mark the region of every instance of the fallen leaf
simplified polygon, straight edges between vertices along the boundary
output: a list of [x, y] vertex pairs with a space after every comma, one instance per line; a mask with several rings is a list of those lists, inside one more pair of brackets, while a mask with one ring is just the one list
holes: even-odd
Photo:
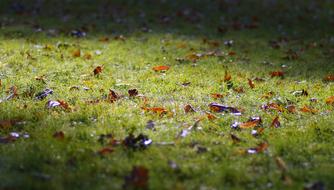
[[132, 89], [128, 90], [128, 93], [130, 97], [134, 97], [138, 95], [138, 90], [136, 89]]
[[93, 71], [94, 75], [98, 75], [102, 72], [103, 68], [102, 66], [97, 66]]
[[234, 91], [238, 93], [245, 93], [245, 92], [243, 87], [237, 87], [232, 89], [234, 90]]
[[248, 79], [248, 83], [251, 89], [255, 88], [255, 85], [251, 79]]
[[206, 113], [206, 115], [208, 119], [209, 120], [213, 120], [218, 118], [214, 115], [210, 113]]
[[273, 127], [277, 128], [281, 126], [281, 124], [279, 120], [279, 118], [277, 115], [273, 120], [271, 124], [271, 127]]
[[148, 111], [156, 113], [161, 116], [162, 115], [167, 114], [168, 112], [165, 108], [159, 107], [143, 107], [141, 108], [145, 111]]
[[108, 42], [109, 40], [109, 38], [107, 37], [102, 37], [98, 40], [101, 42]]
[[318, 112], [318, 110], [311, 108], [305, 105], [304, 107], [300, 109], [300, 111], [306, 113], [310, 113], [314, 114]]
[[286, 106], [286, 109], [291, 113], [295, 113], [296, 111], [296, 107], [293, 105], [290, 105]]
[[153, 70], [157, 72], [160, 71], [166, 71], [170, 69], [170, 67], [168, 66], [156, 66], [152, 68], [154, 69]]
[[148, 189], [149, 174], [149, 170], [143, 166], [134, 166], [129, 176], [126, 176], [125, 179], [124, 189], [133, 189], [131, 188], [138, 189]]
[[196, 112], [193, 107], [189, 104], [188, 104], [184, 106], [184, 109], [185, 113], [194, 112]]
[[100, 149], [98, 152], [99, 155], [104, 156], [113, 152], [115, 150], [111, 147], [107, 147]]
[[120, 99], [120, 95], [118, 95], [118, 93], [111, 89], [109, 89], [108, 100], [112, 103], [119, 99]]
[[324, 81], [329, 82], [334, 82], [334, 74], [330, 74], [326, 76], [325, 75]]
[[215, 99], [220, 99], [224, 97], [224, 95], [222, 94], [217, 93], [213, 93], [212, 95], [211, 93], [211, 97]]
[[263, 152], [268, 148], [269, 144], [266, 142], [262, 142], [264, 143], [260, 143], [257, 147], [248, 149], [247, 152], [250, 154], [260, 153]]
[[72, 56], [75, 57], [80, 57], [81, 56], [81, 52], [78, 48], [76, 51], [75, 49], [72, 53]]
[[232, 76], [226, 71], [225, 70], [224, 82], [227, 82], [231, 80]]
[[223, 105], [215, 103], [211, 103], [210, 105], [209, 103], [209, 107], [211, 111], [216, 112], [228, 112], [232, 113], [236, 115], [241, 115], [241, 112], [237, 109], [233, 107]]
[[249, 128], [253, 128], [259, 125], [262, 121], [260, 117], [254, 117], [252, 118], [248, 121], [244, 123], [239, 124], [239, 127], [244, 129]]
[[87, 60], [93, 59], [92, 58], [92, 54], [88, 52], [86, 52], [83, 57]]
[[55, 139], [59, 140], [63, 140], [65, 137], [65, 135], [63, 131], [58, 131], [54, 133], [53, 136]]
[[282, 71], [272, 71], [274, 72], [270, 72], [271, 77], [283, 77], [284, 76], [284, 72]]
[[327, 102], [325, 103], [330, 105], [334, 103], [334, 96], [332, 96], [328, 97], [325, 101]]
[[275, 110], [281, 112], [285, 111], [284, 110], [284, 108], [280, 105], [276, 103], [268, 103], [270, 104], [262, 105], [262, 109], [266, 110], [270, 109], [268, 110]]

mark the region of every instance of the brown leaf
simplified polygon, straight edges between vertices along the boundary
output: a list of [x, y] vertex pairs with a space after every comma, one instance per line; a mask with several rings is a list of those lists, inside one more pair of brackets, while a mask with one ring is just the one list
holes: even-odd
[[232, 51], [228, 52], [228, 55], [231, 56], [235, 56], [236, 54], [236, 52]]
[[234, 90], [234, 91], [238, 93], [245, 93], [245, 92], [243, 87], [237, 87], [232, 89]]
[[71, 109], [68, 103], [62, 100], [56, 100], [61, 104], [59, 106], [66, 110], [70, 110]]
[[153, 67], [153, 70], [157, 72], [160, 71], [165, 71], [169, 70], [170, 67], [168, 66], [161, 65], [163, 66], [157, 66]]
[[194, 112], [196, 112], [193, 107], [189, 104], [188, 104], [184, 106], [184, 109], [185, 113]]
[[9, 119], [7, 120], [1, 120], [0, 123], [0, 128], [4, 129], [8, 129], [15, 125], [17, 123], [21, 121], [14, 119]]
[[65, 137], [65, 135], [63, 131], [58, 131], [54, 133], [53, 136], [55, 139], [59, 140], [63, 140]]
[[255, 88], [255, 85], [251, 79], [248, 79], [248, 83], [251, 89]]
[[120, 97], [118, 94], [118, 93], [111, 89], [109, 89], [108, 100], [112, 103], [121, 98]]
[[213, 120], [218, 118], [214, 115], [210, 113], [206, 113], [208, 120]]
[[330, 105], [334, 103], [334, 96], [332, 96], [328, 97], [325, 101], [327, 102], [325, 103]]
[[94, 75], [98, 75], [102, 72], [103, 68], [102, 66], [97, 66], [93, 71]]
[[271, 124], [271, 127], [275, 127], [276, 128], [280, 127], [280, 125], [281, 125], [279, 121], [279, 117], [277, 115], [273, 120]]
[[232, 77], [231, 76], [227, 71], [225, 71], [224, 82], [226, 82], [230, 81]]
[[136, 89], [132, 89], [128, 90], [128, 93], [130, 97], [134, 97], [138, 95], [138, 90]]
[[331, 74], [327, 75], [324, 79], [324, 81], [329, 82], [334, 82], [334, 74]]
[[76, 49], [78, 50], [74, 50], [72, 53], [72, 56], [75, 57], [80, 57], [81, 56], [81, 52], [80, 49]]
[[284, 72], [282, 71], [272, 71], [274, 72], [270, 72], [271, 77], [283, 77], [284, 76]]
[[149, 174], [149, 170], [143, 166], [134, 166], [132, 170], [130, 175], [125, 177], [125, 180], [124, 189], [128, 189], [132, 188], [139, 189], [148, 189]]
[[212, 95], [211, 93], [211, 97], [215, 99], [220, 99], [224, 97], [224, 95], [222, 94], [217, 93], [213, 93]]
[[286, 109], [291, 113], [295, 113], [296, 111], [296, 107], [293, 105], [290, 105], [286, 106]]

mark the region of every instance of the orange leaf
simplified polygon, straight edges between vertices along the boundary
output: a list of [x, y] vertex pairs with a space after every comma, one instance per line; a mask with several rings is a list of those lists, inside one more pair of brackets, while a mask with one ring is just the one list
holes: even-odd
[[334, 96], [330, 96], [332, 97], [328, 97], [326, 100], [326, 104], [330, 104], [329, 105], [334, 103]]
[[168, 66], [156, 66], [152, 68], [154, 69], [153, 70], [157, 72], [160, 71], [165, 71], [169, 70], [170, 67]]
[[261, 121], [260, 118], [259, 120], [247, 121], [249, 122], [242, 123], [238, 126], [241, 128], [252, 128], [258, 125]]
[[291, 113], [295, 113], [296, 111], [296, 107], [293, 105], [289, 105], [285, 108]]
[[206, 113], [207, 117], [209, 120], [213, 120], [217, 118], [215, 115], [208, 113]]
[[255, 88], [255, 85], [251, 79], [248, 79], [248, 83], [251, 89], [252, 87], [252, 89]]
[[243, 88], [244, 87], [236, 87], [238, 88], [234, 88], [233, 90], [238, 93], [244, 93], [245, 92]]
[[148, 111], [156, 113], [160, 115], [167, 114], [168, 112], [165, 108], [159, 107], [150, 107], [152, 108], [147, 107], [143, 107], [141, 108], [145, 111]]
[[311, 108], [305, 105], [304, 107], [299, 110], [305, 113], [310, 113], [314, 114], [318, 112], [318, 110]]
[[93, 71], [95, 76], [96, 75], [97, 75], [101, 73], [103, 69], [102, 66], [97, 66]]
[[74, 51], [73, 50], [72, 55], [74, 57], [80, 57], [81, 55], [81, 51], [78, 49]]
[[260, 144], [255, 148], [258, 153], [261, 152], [265, 151], [268, 147], [270, 145], [268, 143], [264, 142]]
[[70, 107], [68, 103], [62, 100], [57, 100], [60, 104], [60, 105], [62, 108], [67, 110], [71, 108]]

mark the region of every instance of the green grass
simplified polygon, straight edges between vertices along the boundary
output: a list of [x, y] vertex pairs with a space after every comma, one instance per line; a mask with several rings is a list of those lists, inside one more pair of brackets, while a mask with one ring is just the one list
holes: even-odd
[[[19, 138], [13, 143], [0, 143], [0, 189], [121, 189], [126, 182], [124, 178], [130, 174], [133, 166], [143, 166], [149, 170], [148, 189], [302, 189], [309, 184], [320, 181], [328, 189], [334, 189], [334, 121], [333, 106], [325, 103], [326, 98], [334, 95], [334, 83], [324, 81], [325, 76], [334, 74], [333, 3], [329, 1], [296, 1], [292, 4], [279, 0], [275, 6], [269, 6], [267, 1], [252, 1], [239, 5], [231, 3], [227, 7], [219, 9], [218, 1], [141, 1], [115, 2], [109, 8], [103, 0], [94, 3], [87, 1], [68, 1], [66, 5], [58, 1], [45, 3], [38, 14], [32, 14], [33, 1], [24, 1], [27, 11], [23, 14], [16, 14], [9, 7], [9, 1], [1, 1], [0, 59], [1, 99], [7, 97], [10, 86], [17, 86], [18, 96], [0, 104], [0, 121], [17, 120], [22, 122], [10, 125], [0, 124], [0, 137], [6, 137], [11, 132], [28, 133], [30, 138]], [[101, 156], [97, 152], [110, 144], [98, 142], [100, 135], [110, 133], [118, 140], [123, 140], [130, 132], [136, 135], [143, 133], [153, 140], [153, 144], [143, 150], [134, 150], [118, 144], [111, 153]], [[262, 120], [263, 134], [256, 138], [251, 135], [251, 129], [234, 130], [230, 126], [234, 121], [245, 122], [252, 116], [260, 116]], [[241, 116], [211, 112], [208, 105], [213, 102], [236, 107], [244, 111]], [[192, 52], [203, 53], [213, 50], [224, 52], [222, 57], [213, 56], [200, 59], [195, 63], [190, 61], [178, 62], [175, 58], [184, 58]], [[189, 3], [196, 12], [203, 14], [199, 21], [191, 22], [175, 16], [178, 10], [189, 8]], [[234, 19], [248, 24], [253, 16], [258, 16], [259, 28], [235, 30], [228, 26]], [[260, 109], [262, 105], [273, 102], [285, 106], [291, 102], [297, 109], [296, 113]], [[198, 123], [198, 127], [183, 138], [177, 137], [183, 129], [190, 127], [208, 113], [215, 115], [215, 120], [204, 119]], [[64, 100], [71, 106], [70, 110], [59, 108], [47, 109], [45, 106], [49, 100]], [[248, 154], [244, 151], [266, 141], [270, 145], [264, 152]], [[89, 29], [85, 38], [69, 37], [69, 32], [83, 26]], [[146, 112], [140, 107], [162, 107], [168, 110], [168, 114], [160, 116], [151, 112]], [[125, 96], [113, 103], [105, 100], [110, 88]], [[225, 72], [231, 74], [233, 87], [243, 87], [244, 93], [235, 92], [224, 82]], [[42, 100], [36, 100], [34, 95], [49, 87], [55, 92]], [[272, 48], [268, 42], [285, 36], [288, 42], [282, 42], [280, 50]], [[148, 99], [128, 97], [127, 90], [136, 89]], [[300, 54], [296, 60], [283, 59], [290, 48]], [[161, 65], [171, 66], [167, 72], [153, 72], [152, 67]], [[278, 156], [286, 163], [287, 171], [280, 169], [275, 160]], [[271, 77], [269, 72], [284, 70], [284, 78]], [[299, 111], [306, 105], [318, 110], [315, 114]], [[196, 113], [185, 113], [183, 107], [190, 103], [195, 109]], [[203, 38], [220, 43], [220, 47], [213, 47], [203, 42]], [[273, 119], [279, 115], [280, 128], [270, 127]], [[145, 129], [149, 120], [154, 120], [156, 131]], [[305, 89], [309, 96], [295, 96], [292, 92]], [[161, 23], [160, 16], [171, 16], [171, 23]], [[97, 77], [92, 72], [97, 66], [103, 66], [103, 70]], [[64, 132], [64, 139], [53, 138], [53, 134], [58, 131]], [[230, 29], [223, 34], [216, 31], [219, 25]], [[242, 139], [241, 143], [233, 143], [230, 133]], [[222, 99], [213, 99], [211, 93], [225, 94]], [[224, 40], [234, 40], [232, 47], [224, 46]], [[146, 23], [151, 32], [141, 31], [142, 23]], [[253, 79], [256, 88], [250, 89], [247, 79]], [[81, 57], [73, 57], [72, 52], [81, 49]], [[34, 32], [37, 24], [43, 28], [43, 32]], [[113, 39], [120, 35], [125, 35], [125, 41]], [[92, 59], [84, 59], [84, 53], [91, 53]], [[282, 179], [283, 174], [291, 179], [291, 184]], [[275, 93], [267, 99], [262, 97], [269, 92]], [[103, 37], [109, 37], [109, 42], [98, 41]], [[50, 29], [55, 29], [58, 35], [50, 35]], [[263, 82], [254, 81], [255, 77], [264, 78]], [[81, 90], [69, 90], [73, 86], [79, 86]], [[174, 143], [174, 145], [158, 145], [163, 142]], [[171, 167], [170, 162], [177, 163], [177, 169]], [[226, 55], [233, 50], [237, 54], [233, 56]], [[87, 101], [101, 100], [94, 105]], [[203, 152], [197, 150], [204, 147], [208, 150]], [[318, 102], [311, 102], [310, 98], [316, 98]], [[62, 22], [64, 15], [70, 19]], [[44, 81], [34, 78], [43, 76]], [[59, 47], [60, 42], [68, 47]], [[90, 87], [87, 92], [81, 87]], [[186, 82], [190, 82], [189, 86], [182, 86]], [[139, 16], [142, 11], [146, 17]], [[109, 11], [114, 6], [118, 8]]]

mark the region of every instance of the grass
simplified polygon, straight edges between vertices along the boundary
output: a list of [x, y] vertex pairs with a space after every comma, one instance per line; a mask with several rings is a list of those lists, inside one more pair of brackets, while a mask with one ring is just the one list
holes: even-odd
[[[134, 179], [125, 180], [135, 166], [144, 166], [149, 172], [148, 189], [300, 189], [313, 184], [323, 185], [327, 189], [334, 189], [333, 106], [324, 102], [327, 98], [334, 95], [334, 82], [323, 81], [325, 77], [334, 74], [333, 49], [333, 3], [329, 1], [296, 1], [289, 3], [278, 1], [272, 7], [268, 1], [251, 1], [238, 5], [232, 1], [219, 8], [218, 1], [143, 1], [113, 2], [111, 6], [105, 1], [94, 2], [86, 1], [47, 1], [38, 9], [39, 4], [34, 1], [24, 1], [24, 10], [10, 7], [10, 1], [1, 1], [0, 60], [1, 98], [7, 97], [9, 87], [17, 86], [17, 97], [0, 103], [0, 137], [7, 137], [11, 131], [29, 135], [29, 139], [21, 137], [10, 143], [0, 143], [0, 189], [111, 189], [131, 188]], [[112, 153], [98, 154], [102, 148], [112, 146], [99, 140], [103, 134], [112, 134], [115, 139], [120, 141], [130, 134], [146, 134], [154, 143], [143, 150], [133, 150], [123, 145], [114, 146]], [[236, 121], [245, 122], [252, 116], [261, 116], [263, 133], [256, 138], [251, 135], [251, 129], [231, 129], [231, 124]], [[241, 116], [213, 112], [208, 105], [213, 102], [232, 106], [244, 111]], [[175, 58], [185, 58], [191, 53], [205, 53], [213, 50], [223, 51], [223, 56], [206, 57], [193, 61], [178, 62]], [[270, 110], [262, 110], [261, 105], [275, 103], [283, 107], [293, 103], [297, 112]], [[255, 15], [258, 19], [259, 26], [254, 29], [235, 30], [229, 25], [238, 19], [243, 26], [251, 23]], [[70, 110], [57, 107], [48, 110], [45, 106], [49, 100], [62, 100], [70, 104]], [[248, 154], [246, 150], [266, 141], [269, 146], [263, 152]], [[106, 100], [110, 88], [125, 96], [112, 103]], [[164, 107], [169, 113], [165, 115], [144, 111], [141, 107]], [[70, 37], [70, 31], [85, 27], [88, 35], [82, 38]], [[51, 88], [55, 92], [42, 100], [36, 100], [35, 95], [47, 88]], [[182, 130], [194, 125], [198, 118], [202, 118], [185, 138], [178, 137]], [[177, 11], [187, 8], [196, 11], [189, 16], [177, 17]], [[127, 96], [128, 89], [136, 89], [147, 99]], [[171, 66], [167, 72], [153, 72], [152, 67], [161, 65]], [[228, 82], [224, 82], [226, 72], [232, 76], [233, 89], [228, 87]], [[190, 103], [195, 109], [196, 113], [185, 113], [183, 107]], [[314, 114], [300, 111], [305, 105], [317, 110]], [[275, 71], [284, 71], [284, 77], [271, 77], [269, 73]], [[277, 50], [269, 45], [269, 40], [276, 40], [281, 47]], [[270, 127], [277, 115], [281, 124], [280, 128]], [[306, 89], [308, 96], [295, 96], [293, 92]], [[92, 72], [98, 65], [104, 68], [97, 77]], [[151, 130], [146, 127], [148, 121], [154, 121], [156, 130]], [[228, 28], [226, 33], [217, 32], [217, 26]], [[212, 93], [224, 94], [224, 98], [214, 99]], [[225, 40], [233, 40], [232, 47], [224, 46]], [[54, 138], [55, 132], [63, 132], [65, 137]], [[72, 55], [75, 50], [81, 50], [80, 58]], [[243, 87], [245, 93], [238, 93], [233, 88]], [[284, 59], [287, 55], [292, 56], [294, 52], [298, 54], [294, 59]], [[252, 79], [255, 85], [253, 89], [248, 85], [248, 79]], [[213, 114], [217, 119], [207, 119], [207, 113]], [[232, 140], [231, 134], [236, 135], [242, 141]], [[125, 40], [114, 38], [124, 34]], [[80, 90], [69, 90], [74, 86], [79, 86]], [[256, 77], [264, 79], [263, 83], [256, 81]], [[203, 38], [215, 43], [203, 43]], [[85, 54], [92, 55], [91, 59], [85, 58]], [[142, 31], [144, 25], [150, 32]], [[100, 41], [107, 36], [110, 41]], [[310, 98], [316, 98], [317, 102], [311, 102]], [[235, 51], [234, 57], [227, 54]], [[41, 12], [34, 13], [33, 7]], [[271, 91], [273, 95], [264, 98]], [[160, 145], [166, 142], [174, 145]], [[286, 40], [278, 41], [283, 36]], [[39, 27], [44, 30], [36, 32]], [[293, 53], [286, 54], [291, 49]]]

